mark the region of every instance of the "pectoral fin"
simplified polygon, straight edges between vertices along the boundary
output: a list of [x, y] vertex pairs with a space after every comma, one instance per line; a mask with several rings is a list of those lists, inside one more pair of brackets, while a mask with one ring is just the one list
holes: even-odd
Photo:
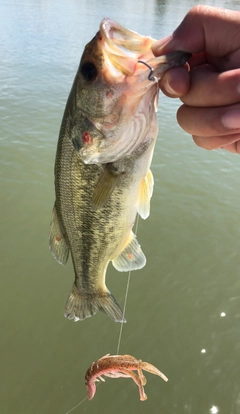
[[142, 181], [140, 185], [139, 193], [138, 206], [138, 212], [143, 219], [145, 219], [149, 216], [150, 212], [150, 200], [152, 196], [153, 192], [153, 188], [154, 182], [153, 176], [151, 170], [149, 169], [147, 174]]
[[146, 263], [146, 258], [133, 232], [131, 232], [130, 236], [127, 242], [127, 243], [122, 251], [116, 258], [112, 260], [113, 266], [119, 271], [127, 271], [140, 269], [144, 267]]
[[115, 170], [112, 164], [107, 164], [104, 168], [102, 172], [101, 172], [94, 190], [93, 195], [92, 201], [94, 209], [98, 209], [104, 206], [107, 202], [115, 188], [118, 182], [121, 172], [119, 173]]
[[57, 214], [56, 207], [54, 206], [53, 208], [51, 224], [50, 225], [49, 244], [49, 248], [51, 252], [54, 257], [60, 264], [65, 265], [68, 259], [69, 251], [66, 241], [63, 235], [59, 224], [59, 220]]

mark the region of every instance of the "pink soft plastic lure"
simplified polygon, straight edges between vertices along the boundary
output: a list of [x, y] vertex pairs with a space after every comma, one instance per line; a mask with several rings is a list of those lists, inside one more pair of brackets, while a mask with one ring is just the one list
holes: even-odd
[[[117, 378], [121, 377], [128, 378], [132, 378], [139, 388], [140, 400], [144, 401], [148, 398], [144, 391], [144, 386], [147, 382], [142, 370], [144, 370], [156, 375], [160, 376], [164, 381], [168, 381], [167, 377], [153, 365], [142, 361], [137, 359], [130, 355], [113, 355], [107, 354], [95, 362], [94, 361], [87, 371], [85, 377], [85, 382], [89, 401], [94, 397], [96, 390], [96, 386], [95, 382], [100, 380], [105, 381], [103, 377], [104, 376], [112, 378]], [[137, 370], [137, 373], [132, 372]]]

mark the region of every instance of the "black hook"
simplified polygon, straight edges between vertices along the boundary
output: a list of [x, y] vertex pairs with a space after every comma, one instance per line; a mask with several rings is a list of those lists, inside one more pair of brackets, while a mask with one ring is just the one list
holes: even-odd
[[153, 81], [158, 81], [156, 77], [152, 76], [152, 75], [154, 71], [154, 69], [147, 63], [143, 61], [139, 60], [138, 63], [141, 63], [148, 67], [150, 71], [148, 76], [148, 80]]

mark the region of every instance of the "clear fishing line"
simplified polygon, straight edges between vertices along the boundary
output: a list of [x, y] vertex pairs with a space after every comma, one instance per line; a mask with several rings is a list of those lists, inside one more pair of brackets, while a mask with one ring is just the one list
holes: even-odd
[[85, 398], [70, 410], [67, 412], [65, 413], [67, 414], [71, 413], [73, 411], [78, 407], [84, 402], [85, 402], [85, 399], [86, 401], [88, 397], [85, 397]]
[[[117, 350], [116, 354], [118, 355], [119, 353], [121, 340], [122, 338], [123, 325], [124, 323], [126, 307], [128, 295], [130, 282], [131, 274], [131, 270], [130, 268], [128, 275], [127, 283], [126, 288], [124, 303], [123, 312], [123, 320], [121, 323], [120, 329], [118, 342], [117, 346]], [[137, 213], [136, 224], [135, 234], [137, 237], [138, 224], [139, 220], [139, 216]]]

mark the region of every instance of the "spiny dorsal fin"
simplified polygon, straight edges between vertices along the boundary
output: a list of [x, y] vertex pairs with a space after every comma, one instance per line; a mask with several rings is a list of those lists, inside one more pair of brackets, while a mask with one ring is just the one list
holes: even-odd
[[138, 212], [140, 216], [144, 219], [145, 219], [149, 216], [150, 212], [150, 200], [152, 196], [153, 192], [153, 188], [154, 182], [153, 176], [151, 171], [149, 168], [148, 172], [142, 181], [140, 185], [139, 193], [138, 206]]
[[146, 258], [133, 232], [131, 232], [126, 244], [124, 248], [121, 252], [116, 258], [112, 260], [113, 266], [119, 271], [127, 271], [140, 269], [144, 267], [146, 263]]
[[49, 243], [49, 248], [51, 252], [54, 257], [60, 264], [65, 265], [68, 259], [69, 251], [66, 241], [63, 235], [60, 227], [56, 209], [55, 205], [54, 205], [52, 213], [52, 218], [50, 226]]
[[106, 204], [115, 188], [118, 182], [120, 175], [113, 172], [113, 171], [110, 167], [106, 165], [101, 173], [99, 177], [93, 193], [92, 204], [93, 202], [93, 208], [97, 210], [97, 209], [101, 208]]

